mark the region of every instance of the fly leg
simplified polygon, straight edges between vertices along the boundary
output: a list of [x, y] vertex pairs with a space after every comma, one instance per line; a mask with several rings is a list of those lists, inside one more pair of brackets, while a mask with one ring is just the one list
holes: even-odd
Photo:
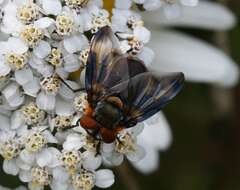
[[96, 155], [94, 156], [96, 156], [100, 155], [101, 145], [101, 141], [98, 141], [96, 148]]
[[73, 92], [75, 93], [78, 92], [85, 91], [85, 88], [74, 89], [65, 81], [60, 77], [59, 78], [63, 84]]

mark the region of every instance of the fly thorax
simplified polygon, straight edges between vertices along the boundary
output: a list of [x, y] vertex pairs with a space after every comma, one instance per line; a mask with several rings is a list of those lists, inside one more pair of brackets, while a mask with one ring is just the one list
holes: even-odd
[[96, 107], [94, 116], [95, 120], [99, 123], [104, 127], [111, 129], [118, 125], [118, 124], [122, 118], [122, 111], [116, 106], [110, 103], [103, 101], [104, 102], [99, 102]]

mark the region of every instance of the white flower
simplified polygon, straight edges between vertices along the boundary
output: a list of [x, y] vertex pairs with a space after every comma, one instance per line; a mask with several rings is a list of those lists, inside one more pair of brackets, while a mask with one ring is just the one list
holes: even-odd
[[113, 171], [108, 170], [104, 169], [106, 170], [100, 170], [96, 172], [86, 171], [88, 170], [83, 170], [78, 174], [74, 175], [72, 179], [72, 184], [74, 188], [78, 190], [83, 189], [91, 189], [95, 186], [99, 187], [100, 188], [107, 188], [111, 186], [114, 182], [114, 176], [112, 172]]
[[180, 16], [182, 6], [191, 6], [189, 7], [195, 6], [198, 4], [198, 0], [127, 0], [121, 1], [123, 0], [117, 0], [115, 3], [116, 8], [121, 10], [130, 9], [130, 8], [133, 2], [134, 3], [138, 5], [139, 9], [147, 10], [150, 11], [160, 9], [158, 8], [163, 7], [164, 12], [167, 18], [175, 18], [179, 16]]
[[117, 36], [119, 37], [120, 41], [120, 49], [121, 49], [123, 53], [128, 53], [134, 56], [138, 56], [141, 60], [146, 61], [145, 64], [148, 65], [153, 60], [154, 54], [149, 48], [145, 47], [145, 45], [149, 42], [151, 35], [150, 31], [145, 27], [140, 15], [130, 10], [114, 9], [113, 10], [112, 23], [112, 27], [115, 32], [117, 32]]
[[164, 16], [162, 11], [154, 12], [154, 14], [150, 12], [144, 12], [143, 15], [144, 21], [149, 24], [155, 25], [155, 26], [159, 25], [164, 27], [165, 26], [174, 26], [187, 27], [203, 29], [214, 30], [219, 31], [217, 30], [222, 30], [224, 31], [230, 29], [234, 27], [236, 23], [236, 18], [234, 14], [228, 8], [223, 5], [219, 3], [215, 3], [210, 1], [200, 1], [198, 5], [194, 9], [186, 7], [182, 7], [182, 13], [180, 17], [173, 19], [168, 19]]
[[[64, 84], [62, 82], [58, 76], [56, 75], [52, 75], [52, 76], [43, 78], [40, 83], [41, 87], [41, 92], [37, 95], [36, 100], [37, 105], [40, 109], [49, 111], [50, 110], [56, 110], [57, 113], [61, 113], [65, 112], [65, 115], [69, 115], [73, 113], [73, 108], [71, 104], [70, 103], [74, 98], [74, 92], [70, 89]], [[76, 82], [66, 80], [65, 82], [71, 86], [73, 86], [73, 89], [79, 89], [79, 87]]]
[[3, 96], [4, 97], [11, 108], [16, 108], [23, 104], [24, 100], [24, 96], [23, 96], [21, 91], [20, 90], [20, 86], [16, 83], [13, 82], [11, 83], [10, 84], [6, 86], [2, 92]]
[[[10, 37], [7, 42], [1, 42], [0, 57], [1, 57], [0, 62], [1, 76], [5, 76], [9, 74], [12, 69], [15, 73], [15, 77], [16, 77], [18, 82], [21, 84], [27, 83], [28, 81], [32, 80], [32, 73], [28, 73], [32, 71], [27, 68], [26, 69], [27, 61], [27, 52], [28, 48], [24, 42], [19, 39], [14, 37]], [[23, 82], [22, 80], [21, 82], [20, 77], [23, 72], [26, 76], [26, 77]]]
[[[185, 44], [189, 48], [196, 46], [195, 50], [206, 53], [204, 49], [197, 44], [188, 43], [187, 39], [182, 36], [178, 36], [169, 32], [162, 31], [162, 36], [169, 41], [159, 38], [155, 39], [156, 32], [153, 30], [154, 43], [150, 41], [151, 33], [145, 26], [141, 16], [130, 9], [134, 2], [141, 9], [151, 10], [162, 6], [168, 17], [174, 17], [178, 15], [180, 6], [193, 6], [197, 5], [197, 0], [116, 0], [111, 20], [109, 12], [101, 8], [103, 4], [102, 0], [50, 0], [28, 1], [11, 0], [13, 1], [0, 1], [3, 12], [0, 30], [6, 35], [1, 36], [0, 49], [0, 88], [1, 92], [0, 99], [1, 103], [0, 108], [0, 155], [4, 158], [3, 167], [5, 173], [18, 176], [22, 182], [27, 183], [30, 190], [44, 189], [47, 185], [53, 190], [90, 190], [95, 187], [104, 188], [110, 187], [114, 182], [114, 176], [111, 170], [99, 169], [103, 163], [110, 165], [120, 165], [125, 157], [138, 169], [143, 172], [149, 173], [157, 169], [159, 162], [158, 150], [166, 150], [171, 142], [171, 132], [164, 116], [160, 113], [133, 128], [121, 130], [113, 144], [106, 144], [92, 134], [81, 127], [81, 117], [88, 106], [87, 96], [85, 92], [73, 93], [82, 86], [78, 83], [84, 76], [92, 38], [99, 29], [106, 25], [111, 26], [119, 39], [122, 52], [141, 59], [151, 68], [160, 71], [157, 64], [150, 65], [154, 58], [154, 53], [149, 47], [157, 48], [173, 60], [164, 47], [177, 55], [180, 48], [173, 43]], [[189, 73], [181, 61], [181, 55], [176, 58], [182, 66], [175, 65], [174, 61], [167, 65], [157, 56], [163, 66], [160, 70], [175, 69], [186, 70], [188, 78], [193, 80], [202, 76]], [[215, 82], [221, 82], [224, 71], [220, 68], [211, 80]], [[80, 80], [71, 81], [72, 73], [79, 70], [83, 71]], [[225, 83], [231, 85], [236, 79], [236, 71], [234, 67], [228, 71], [235, 74]], [[221, 56], [212, 56], [217, 60], [222, 60]], [[155, 46], [155, 42], [161, 42], [161, 47]], [[193, 61], [188, 56], [187, 61]], [[160, 9], [157, 14], [162, 14]], [[209, 55], [215, 50], [210, 50]], [[170, 68], [172, 64], [175, 68]], [[162, 59], [168, 58], [161, 56]], [[198, 56], [193, 53], [200, 60]]]
[[114, 165], [120, 165], [123, 161], [126, 155], [127, 159], [133, 162], [138, 162], [143, 159], [145, 155], [145, 151], [143, 147], [137, 144], [137, 136], [141, 133], [143, 126], [142, 124], [137, 124], [139, 125], [132, 128], [133, 129], [122, 131], [124, 132], [119, 133], [117, 140], [114, 143], [110, 144], [103, 144], [102, 150], [102, 154], [104, 157], [107, 164]]
[[[167, 30], [160, 30], [152, 29], [152, 40], [150, 43], [150, 47], [158, 53], [150, 67], [152, 69], [159, 72], [166, 71], [166, 72], [183, 71], [188, 81], [203, 82], [217, 84], [226, 87], [234, 86], [237, 83], [239, 75], [239, 69], [235, 63], [227, 56], [224, 53], [208, 44], [192, 37], [180, 33]], [[183, 26], [190, 26], [203, 28], [225, 30], [232, 26], [235, 20], [233, 14], [218, 4], [207, 2], [200, 2], [200, 6], [193, 10], [185, 8], [183, 10], [183, 15], [188, 15], [173, 20], [165, 19], [159, 11], [158, 14], [144, 13], [144, 20], [152, 25], [154, 29], [156, 25]], [[146, 149], [146, 155], [142, 161], [133, 164], [137, 169], [147, 174], [156, 170], [159, 166], [159, 151], [164, 150], [169, 147], [172, 140], [171, 132], [166, 119], [163, 114], [157, 114], [157, 115], [145, 122], [144, 123], [146, 126], [143, 132], [139, 137], [139, 143]], [[211, 15], [205, 12], [206, 9], [212, 13]], [[154, 136], [162, 134], [161, 138]], [[155, 120], [159, 122], [148, 122]], [[153, 139], [157, 141], [152, 142]], [[218, 21], [219, 18], [221, 22]]]
[[[147, 13], [144, 18], [152, 25], [152, 40], [149, 46], [152, 47], [155, 52], [159, 52], [156, 57], [151, 66], [152, 69], [164, 69], [160, 71], [172, 72], [181, 70], [189, 81], [200, 82], [206, 82], [220, 85], [226, 87], [230, 87], [236, 85], [239, 77], [239, 68], [230, 57], [220, 50], [209, 44], [193, 37], [191, 37], [181, 33], [168, 30], [156, 30], [154, 26], [160, 24], [172, 26], [172, 25], [205, 28], [213, 30], [226, 30], [233, 26], [235, 22], [235, 17], [231, 12], [219, 4], [208, 2], [200, 2], [200, 6], [196, 7], [194, 12], [187, 9], [183, 9], [183, 15], [188, 14], [188, 17], [184, 16], [183, 18], [174, 21], [162, 19], [160, 15]], [[212, 14], [201, 14], [208, 10]], [[151, 17], [151, 20], [147, 19]], [[184, 46], [184, 51], [183, 48], [182, 43]]]
[[[102, 162], [102, 159], [100, 155], [98, 155], [100, 152], [101, 142], [97, 141], [92, 137], [87, 134], [86, 131], [85, 131], [81, 129], [81, 128], [77, 130], [81, 132], [82, 133], [73, 133], [68, 135], [65, 142], [63, 144], [63, 150], [68, 151], [66, 152], [73, 151], [77, 151], [81, 150], [81, 155], [82, 165], [85, 169], [89, 169], [93, 170], [98, 169]], [[99, 147], [99, 151], [98, 149]]]
[[167, 18], [175, 18], [180, 16], [181, 12], [181, 7], [180, 7], [181, 5], [188, 6], [196, 6], [198, 4], [198, 0], [161, 0], [161, 4], [162, 2], [164, 12]]

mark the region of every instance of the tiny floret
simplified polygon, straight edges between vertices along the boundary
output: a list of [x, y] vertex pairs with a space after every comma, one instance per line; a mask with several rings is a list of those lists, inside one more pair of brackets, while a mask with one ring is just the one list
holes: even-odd
[[32, 102], [28, 104], [24, 106], [23, 106], [21, 110], [24, 117], [25, 122], [29, 125], [34, 125], [39, 123], [44, 120], [45, 116], [45, 112], [39, 109], [35, 103]]
[[73, 32], [74, 28], [74, 22], [72, 18], [72, 17], [65, 15], [59, 15], [58, 17], [57, 15], [56, 22], [56, 32], [60, 35], [64, 36], [65, 35], [69, 35]]
[[56, 67], [58, 67], [62, 66], [63, 62], [63, 55], [60, 49], [58, 48], [52, 48], [51, 52], [48, 58], [47, 59], [48, 62], [52, 65]]
[[26, 54], [21, 54], [23, 55], [18, 54], [11, 52], [13, 53], [7, 53], [5, 57], [6, 63], [10, 66], [12, 70], [20, 70], [22, 69], [26, 66], [27, 62], [27, 58]]
[[31, 3], [28, 4], [23, 6], [18, 9], [17, 15], [18, 17], [23, 23], [28, 24], [29, 24], [36, 20], [39, 16], [39, 8], [35, 5], [37, 4]]
[[119, 133], [118, 140], [116, 142], [115, 150], [120, 153], [123, 154], [132, 153], [130, 152], [135, 152], [136, 146], [135, 142], [131, 135], [128, 133], [121, 133], [120, 135]]
[[79, 96], [75, 97], [74, 102], [74, 107], [76, 111], [80, 112], [84, 112], [87, 107], [88, 107], [87, 94], [85, 93], [81, 93]]
[[47, 143], [47, 141], [45, 137], [39, 132], [35, 132], [31, 134], [27, 137], [27, 139], [25, 145], [26, 150], [29, 152], [37, 152], [43, 148]]
[[20, 35], [23, 41], [25, 42], [32, 48], [38, 45], [40, 41], [44, 38], [44, 35], [43, 30], [32, 25], [29, 25], [27, 26], [22, 30]]
[[21, 148], [20, 144], [17, 140], [13, 139], [2, 143], [0, 143], [0, 153], [5, 160], [10, 160], [18, 156], [21, 150]]
[[95, 185], [95, 177], [94, 173], [91, 172], [86, 170], [81, 170], [81, 172], [77, 174], [72, 177], [72, 183], [75, 189], [78, 190], [91, 190]]
[[51, 181], [51, 178], [49, 172], [46, 168], [36, 167], [31, 170], [32, 178], [33, 178], [32, 180], [33, 186], [40, 187], [49, 185]]
[[61, 160], [62, 161], [64, 166], [68, 171], [71, 174], [75, 173], [78, 168], [81, 161], [81, 157], [79, 152], [76, 150], [72, 150], [74, 151], [65, 151], [62, 153]]
[[57, 78], [59, 77], [55, 75], [51, 77], [46, 77], [42, 79], [40, 84], [41, 84], [42, 89], [43, 89], [47, 92], [45, 93], [52, 94], [57, 94], [61, 86], [61, 82], [59, 78]]
[[84, 7], [88, 4], [89, 0], [65, 0], [66, 5], [71, 8], [75, 9], [79, 9]]
[[58, 128], [56, 129], [61, 129], [63, 130], [68, 128], [71, 127], [72, 123], [72, 121], [73, 117], [71, 116], [57, 116], [53, 119], [54, 123], [54, 126]]

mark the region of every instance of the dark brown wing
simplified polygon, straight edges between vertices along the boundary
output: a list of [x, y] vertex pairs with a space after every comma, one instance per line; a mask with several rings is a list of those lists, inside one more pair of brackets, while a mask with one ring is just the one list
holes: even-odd
[[96, 104], [107, 92], [107, 90], [116, 85], [123, 82], [136, 75], [143, 72], [146, 72], [147, 70], [143, 63], [135, 58], [127, 57], [119, 53], [118, 47], [119, 47], [117, 38], [113, 33], [110, 27], [106, 26], [99, 30], [94, 37], [91, 43], [90, 51], [87, 64], [86, 71], [86, 79], [85, 84], [88, 95], [88, 99], [94, 108]]
[[124, 110], [123, 108], [124, 116], [122, 121], [122, 125], [126, 127], [130, 127], [134, 126], [138, 122], [140, 122], [145, 120], [152, 116], [159, 111], [175, 97], [179, 93], [183, 86], [184, 79], [184, 75], [181, 73], [174, 73], [166, 75], [157, 76], [150, 72], [145, 72], [147, 73], [142, 73], [126, 81], [111, 88], [109, 93], [113, 94], [119, 97], [123, 101], [124, 105]]

